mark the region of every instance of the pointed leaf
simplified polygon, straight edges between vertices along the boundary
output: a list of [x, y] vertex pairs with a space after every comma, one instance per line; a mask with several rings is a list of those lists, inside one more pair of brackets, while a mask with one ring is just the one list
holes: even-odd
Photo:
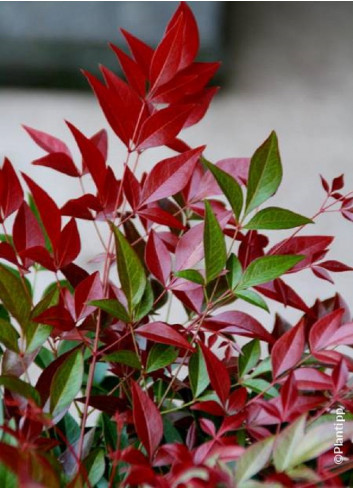
[[269, 312], [269, 309], [267, 304], [264, 300], [261, 295], [252, 290], [240, 290], [235, 293], [237, 297], [251, 304], [261, 308]]
[[271, 352], [273, 372], [274, 378], [278, 378], [281, 374], [295, 366], [301, 358], [304, 350], [305, 342], [303, 321], [299, 323], [299, 324], [288, 331], [276, 341]]
[[73, 262], [77, 257], [80, 252], [81, 248], [80, 238], [77, 227], [76, 222], [73, 217], [62, 230], [57, 245], [55, 252], [55, 259], [56, 265], [59, 269], [63, 268]]
[[117, 263], [119, 276], [122, 288], [128, 301], [130, 312], [137, 306], [143, 295], [146, 285], [146, 278], [144, 268], [134, 250], [122, 233], [112, 224], [112, 228], [115, 235], [117, 252]]
[[181, 191], [187, 184], [191, 176], [197, 162], [205, 146], [202, 146], [186, 152], [180, 155], [163, 160], [156, 165], [149, 174], [144, 184], [142, 194], [142, 202], [145, 204], [157, 201], [166, 197], [169, 197]]
[[170, 365], [175, 361], [178, 356], [178, 350], [172, 346], [168, 346], [161, 344], [154, 344], [150, 350], [148, 355], [146, 368], [146, 372], [150, 373]]
[[226, 268], [228, 269], [228, 273], [226, 277], [229, 287], [231, 290], [235, 289], [239, 282], [241, 278], [242, 274], [242, 267], [240, 262], [237, 256], [233, 253], [232, 252], [227, 261]]
[[284, 472], [293, 466], [293, 459], [296, 447], [300, 442], [304, 436], [304, 433], [306, 421], [306, 416], [303, 415], [281, 432], [277, 437], [273, 455], [275, 468], [276, 468], [277, 472]]
[[273, 255], [271, 256], [266, 256], [258, 258], [250, 263], [250, 264], [246, 269], [240, 282], [237, 289], [244, 289], [268, 282], [277, 278], [284, 274], [305, 257], [301, 255]]
[[53, 415], [56, 415], [69, 406], [81, 388], [83, 375], [83, 357], [80, 350], [76, 350], [66, 358], [64, 362], [58, 368], [53, 377], [50, 388], [50, 410]]
[[30, 291], [25, 289], [25, 286], [19, 277], [13, 272], [2, 264], [0, 264], [0, 298], [4, 306], [19, 323], [21, 326], [25, 326], [29, 318], [31, 307]]
[[158, 409], [148, 395], [140, 387], [137, 383], [132, 382], [133, 410], [133, 417], [135, 426], [138, 436], [143, 444], [150, 458], [151, 458], [158, 447], [163, 435], [163, 425], [162, 418]]
[[99, 300], [94, 300], [88, 303], [94, 307], [98, 307], [113, 317], [121, 320], [126, 323], [130, 321], [130, 317], [122, 304], [118, 300], [114, 299], [103, 299]]
[[254, 339], [242, 348], [242, 353], [238, 356], [239, 370], [239, 374], [241, 378], [257, 365], [258, 361], [259, 361], [261, 352], [260, 343], [258, 339]]
[[263, 469], [267, 464], [270, 458], [275, 438], [273, 437], [269, 437], [250, 446], [238, 460], [236, 466], [236, 480], [238, 485], [242, 485]]
[[204, 249], [206, 273], [206, 283], [210, 282], [217, 277], [223, 270], [226, 264], [227, 254], [224, 236], [218, 221], [214, 214], [208, 201], [205, 201], [205, 213], [204, 238]]
[[200, 342], [200, 347], [205, 360], [206, 365], [209, 378], [212, 386], [216, 392], [223, 405], [224, 405], [229, 395], [231, 384], [229, 375], [227, 370], [223, 363], [213, 354], [211, 350], [201, 343]]
[[210, 382], [205, 361], [199, 346], [198, 346], [196, 352], [190, 357], [189, 364], [189, 375], [190, 383], [194, 398], [198, 398], [202, 393], [206, 389]]
[[152, 341], [159, 343], [166, 344], [189, 350], [194, 350], [190, 344], [178, 331], [167, 324], [162, 322], [153, 322], [139, 327], [135, 330], [136, 334], [144, 337]]
[[145, 258], [146, 264], [151, 273], [165, 286], [167, 282], [171, 271], [171, 258], [166, 246], [159, 236], [151, 229], [145, 250]]
[[95, 306], [87, 304], [94, 300], [98, 300], [102, 299], [104, 295], [99, 273], [95, 271], [95, 273], [89, 276], [85, 279], [76, 287], [75, 292], [74, 298], [75, 302], [75, 310], [77, 319], [81, 319], [88, 316], [95, 310]]
[[260, 210], [245, 226], [246, 229], [269, 229], [273, 230], [278, 229], [287, 229], [302, 226], [313, 222], [312, 220], [289, 210], [276, 207], [268, 207], [268, 208]]
[[217, 166], [209, 162], [205, 159], [202, 160], [204, 164], [211, 172], [215, 178], [219, 186], [222, 190], [227, 199], [230, 204], [236, 218], [239, 219], [243, 204], [243, 196], [241, 188], [238, 182], [228, 173], [223, 170]]
[[280, 158], [276, 133], [272, 132], [269, 137], [256, 151], [252, 157], [249, 172], [247, 195], [246, 204], [246, 212], [247, 214], [265, 201], [276, 192], [282, 179], [282, 168]]
[[174, 274], [176, 277], [183, 278], [194, 283], [201, 284], [199, 285], [204, 285], [204, 279], [200, 272], [196, 271], [198, 270], [187, 269], [186, 270], [176, 271]]

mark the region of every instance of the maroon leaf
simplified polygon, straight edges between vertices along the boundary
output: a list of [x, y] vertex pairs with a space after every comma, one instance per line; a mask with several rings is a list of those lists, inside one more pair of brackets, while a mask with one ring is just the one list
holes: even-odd
[[161, 109], [147, 118], [143, 124], [140, 131], [137, 143], [137, 149], [141, 151], [152, 147], [156, 147], [169, 144], [175, 139], [183, 127], [193, 107], [191, 106], [181, 106], [177, 107], [172, 106]]
[[45, 268], [52, 271], [56, 271], [57, 269], [54, 263], [53, 259], [46, 248], [42, 246], [33, 246], [35, 247], [28, 248], [19, 253], [23, 261], [27, 259], [33, 262], [39, 263], [41, 265]]
[[74, 300], [75, 298], [75, 309], [76, 317], [78, 320], [86, 317], [92, 313], [96, 308], [95, 306], [87, 305], [90, 301], [102, 299], [104, 297], [103, 290], [98, 271], [84, 279], [77, 287], [76, 286]]
[[309, 336], [309, 341], [310, 347], [312, 351], [317, 351], [325, 348], [330, 342], [332, 336], [338, 329], [342, 321], [342, 317], [344, 313], [344, 309], [340, 308], [342, 309], [337, 309], [321, 318], [317, 321], [314, 324], [311, 328]]
[[353, 268], [339, 261], [333, 260], [328, 260], [320, 263], [320, 267], [324, 268], [332, 272], [337, 272], [352, 271], [353, 269]]
[[171, 268], [171, 258], [166, 246], [161, 239], [158, 234], [151, 230], [149, 237], [147, 241], [145, 252], [145, 258], [146, 264], [151, 273], [165, 286], [170, 276]]
[[256, 291], [257, 290], [267, 297], [282, 303], [305, 312], [309, 312], [309, 308], [301, 297], [296, 293], [292, 287], [291, 287], [280, 278], [273, 281], [255, 287]]
[[181, 14], [166, 33], [154, 52], [151, 62], [150, 69], [150, 74], [149, 78], [151, 83], [152, 91], [157, 87], [167, 82], [174, 77], [178, 70], [181, 61], [183, 33], [184, 29], [183, 20], [183, 16]]
[[193, 351], [193, 348], [187, 340], [175, 329], [171, 326], [165, 323], [161, 322], [153, 322], [139, 327], [135, 330], [136, 334], [158, 343], [166, 344]]
[[2, 169], [0, 171], [0, 187], [1, 191], [0, 196], [0, 206], [1, 208], [0, 221], [4, 220], [14, 212], [20, 207], [23, 201], [23, 191], [19, 180], [16, 174], [10, 161], [5, 157]]
[[75, 220], [72, 218], [68, 223], [63, 229], [60, 236], [55, 253], [55, 262], [58, 269], [62, 268], [73, 262], [78, 255], [81, 249], [80, 238]]
[[315, 254], [323, 252], [332, 242], [334, 238], [330, 236], [298, 236], [300, 237], [295, 237], [282, 241], [271, 248], [268, 254], [299, 254], [307, 256], [290, 270], [292, 271], [298, 271], [306, 267], [312, 263]]
[[202, 119], [207, 111], [212, 100], [218, 91], [220, 87], [210, 87], [203, 90], [197, 95], [192, 95], [184, 98], [182, 101], [183, 104], [192, 104], [193, 107], [184, 123], [183, 127], [184, 129], [196, 124]]
[[47, 167], [55, 170], [61, 173], [74, 177], [78, 177], [79, 173], [71, 157], [64, 153], [55, 152], [57, 153], [51, 153], [33, 161], [32, 162], [33, 165]]
[[41, 148], [49, 153], [62, 153], [66, 155], [71, 158], [71, 154], [67, 146], [64, 142], [59, 139], [44, 132], [31, 128], [27, 126], [23, 125], [23, 127], [31, 137]]
[[312, 266], [311, 269], [315, 276], [316, 276], [321, 279], [329, 282], [333, 284], [335, 283], [329, 273], [325, 269], [320, 267], [321, 266]]
[[340, 363], [336, 365], [332, 372], [332, 382], [335, 388], [335, 392], [337, 393], [342, 389], [347, 386], [348, 379], [349, 375], [349, 370], [347, 364], [343, 358]]
[[121, 28], [121, 31], [125, 38], [129, 46], [130, 50], [136, 61], [140, 67], [147, 79], [148, 78], [150, 69], [151, 61], [153, 56], [154, 50], [149, 46], [128, 32]]
[[217, 394], [223, 405], [225, 405], [229, 395], [231, 384], [229, 375], [227, 370], [223, 363], [214, 355], [210, 349], [206, 347], [202, 342], [200, 345], [205, 361], [208, 373], [212, 387], [214, 388]]
[[193, 14], [189, 6], [185, 2], [181, 2], [169, 23], [166, 30], [167, 32], [177, 24], [180, 17], [182, 17], [183, 30], [182, 45], [182, 50], [178, 70], [183, 69], [193, 62], [199, 50], [199, 34], [197, 24]]
[[214, 331], [218, 331], [230, 334], [237, 334], [249, 337], [258, 338], [272, 344], [274, 340], [271, 334], [254, 318], [246, 313], [235, 311], [230, 311], [228, 312], [224, 312], [206, 319], [203, 324], [209, 329]]
[[[26, 202], [23, 202], [16, 216], [13, 227], [13, 242], [18, 253], [19, 253], [32, 247], [38, 246], [43, 247], [45, 243], [44, 237], [37, 220]], [[25, 258], [24, 265], [27, 267], [31, 265], [31, 261]]]
[[104, 183], [105, 176], [106, 170], [105, 160], [101, 152], [93, 141], [82, 134], [74, 125], [67, 121], [66, 123], [73, 135], [78, 146], [85, 164], [87, 167], [95, 183], [98, 190], [101, 190]]
[[141, 197], [141, 187], [139, 182], [136, 177], [129, 168], [130, 167], [126, 166], [124, 175], [123, 180], [123, 187], [125, 195], [132, 209], [135, 210], [139, 205]]
[[75, 324], [69, 312], [62, 303], [51, 307], [39, 315], [33, 318], [33, 321], [39, 323], [49, 325], [54, 327], [58, 332], [69, 331], [75, 327]]
[[151, 208], [146, 208], [138, 211], [138, 215], [143, 218], [159, 224], [168, 226], [168, 227], [182, 230], [186, 228], [182, 223], [171, 214], [158, 207], [149, 207]]
[[60, 211], [56, 204], [46, 192], [31, 179], [27, 175], [23, 174], [23, 176], [31, 192], [41, 218], [43, 225], [54, 248], [58, 242], [61, 230], [61, 216]]
[[18, 266], [18, 262], [16, 254], [14, 248], [7, 242], [0, 242], [0, 258], [4, 259]]
[[304, 325], [302, 321], [287, 332], [280, 338], [274, 344], [271, 352], [272, 366], [274, 378], [278, 378], [281, 374], [295, 366], [301, 358], [304, 348], [305, 343], [304, 330]]
[[305, 390], [309, 391], [318, 390], [322, 391], [326, 390], [330, 390], [332, 387], [332, 383], [330, 377], [316, 368], [306, 367], [295, 369], [294, 376], [299, 390]]
[[333, 179], [331, 188], [331, 192], [334, 192], [343, 188], [344, 184], [344, 176], [343, 174]]
[[141, 200], [144, 204], [151, 203], [166, 197], [169, 197], [181, 191], [185, 186], [190, 178], [194, 168], [205, 146], [202, 146], [173, 157], [163, 160], [156, 165], [148, 176], [143, 187]]
[[146, 78], [143, 71], [137, 63], [127, 55], [118, 47], [110, 43], [110, 46], [116, 55], [119, 61], [121, 67], [129, 84], [140, 96], [144, 97], [146, 92]]
[[99, 212], [103, 210], [98, 198], [91, 194], [86, 194], [78, 198], [69, 200], [61, 209], [61, 214], [63, 215], [89, 220], [94, 220], [94, 215], [92, 214], [92, 210]]
[[155, 452], [158, 447], [163, 435], [163, 425], [162, 418], [158, 409], [148, 395], [140, 387], [137, 383], [132, 382], [133, 413], [133, 417], [136, 431], [150, 458], [152, 458]]

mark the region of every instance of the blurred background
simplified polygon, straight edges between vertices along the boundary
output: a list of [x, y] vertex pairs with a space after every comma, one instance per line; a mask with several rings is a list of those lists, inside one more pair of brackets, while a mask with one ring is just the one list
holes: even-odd
[[[284, 183], [272, 202], [310, 216], [318, 210], [324, 198], [319, 177], [320, 173], [329, 179], [345, 172], [347, 190], [353, 189], [353, 4], [349, 2], [190, 2], [200, 27], [202, 49], [199, 59], [224, 61], [217, 82], [223, 86], [203, 122], [183, 134], [184, 139], [192, 145], [208, 144], [206, 156], [212, 161], [234, 156], [250, 156], [274, 128], [278, 133], [284, 169]], [[15, 167], [32, 175], [61, 205], [74, 194], [79, 195], [78, 185], [69, 178], [40, 167], [31, 167], [30, 162], [43, 154], [21, 128], [21, 123], [50, 133], [65, 140], [75, 154], [73, 143], [63, 121], [69, 119], [86, 134], [92, 134], [107, 124], [79, 69], [84, 68], [97, 73], [98, 62], [118, 71], [116, 59], [107, 46], [108, 40], [122, 46], [122, 38], [117, 27], [123, 27], [152, 45], [156, 43], [162, 34], [166, 23], [178, 4], [174, 2], [11, 2], [2, 1], [0, 8], [0, 156], [8, 155]], [[330, 257], [342, 260], [353, 266], [353, 225], [336, 214], [327, 214], [314, 226], [308, 227], [307, 233], [337, 235]], [[335, 274], [336, 285], [332, 286], [303, 273], [288, 280], [311, 304], [316, 296], [328, 297], [337, 289], [353, 304], [353, 274]], [[99, 251], [92, 225], [82, 224], [86, 253], [79, 258], [84, 265]], [[109, 160], [119, 175], [125, 152], [118, 140], [111, 136]], [[160, 150], [148, 152], [143, 168], [149, 168], [166, 154]], [[282, 239], [282, 233], [272, 233], [273, 239]]]

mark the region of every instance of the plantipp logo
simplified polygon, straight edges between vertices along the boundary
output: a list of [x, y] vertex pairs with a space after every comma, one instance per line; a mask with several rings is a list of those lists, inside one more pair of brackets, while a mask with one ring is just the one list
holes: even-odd
[[334, 428], [336, 432], [336, 441], [334, 445], [334, 464], [338, 465], [342, 464], [343, 460], [344, 460], [342, 448], [344, 440], [344, 430], [345, 416], [345, 412], [343, 407], [336, 408], [336, 421], [334, 424]]

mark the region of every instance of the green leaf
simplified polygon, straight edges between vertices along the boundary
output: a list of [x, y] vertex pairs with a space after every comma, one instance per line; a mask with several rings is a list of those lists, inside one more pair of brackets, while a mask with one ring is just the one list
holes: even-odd
[[120, 363], [136, 369], [141, 369], [141, 365], [139, 360], [135, 352], [130, 350], [121, 350], [104, 356], [104, 360], [108, 362], [116, 363]]
[[161, 344], [154, 344], [151, 349], [149, 353], [147, 361], [146, 372], [149, 373], [165, 367], [173, 363], [176, 359], [178, 355], [178, 350], [172, 346], [169, 346]]
[[256, 230], [265, 229], [272, 230], [293, 228], [314, 222], [311, 219], [286, 209], [275, 207], [270, 207], [260, 210], [244, 227], [247, 229]]
[[266, 283], [279, 277], [289, 270], [305, 257], [302, 255], [270, 255], [268, 256], [261, 257], [251, 262], [245, 271], [237, 289], [244, 289], [264, 283]]
[[39, 352], [36, 356], [35, 359], [35, 363], [39, 368], [44, 369], [51, 363], [55, 360], [55, 358], [52, 352], [46, 348], [42, 347]]
[[246, 210], [247, 214], [264, 202], [276, 192], [282, 179], [282, 168], [280, 158], [276, 133], [273, 131], [265, 142], [257, 149], [252, 157], [250, 165], [247, 189]]
[[208, 201], [205, 201], [205, 214], [204, 235], [203, 240], [205, 257], [206, 277], [206, 283], [210, 282], [218, 276], [225, 266], [227, 257], [225, 241], [223, 233], [217, 219], [214, 214]]
[[[326, 422], [307, 430], [304, 436], [302, 436], [298, 444], [294, 448], [290, 463], [290, 467], [294, 467], [302, 463], [317, 457], [332, 447], [336, 442], [336, 432], [331, 422]], [[352, 437], [353, 437], [353, 421], [344, 422], [343, 439], [344, 441]]]
[[295, 450], [296, 447], [304, 436], [306, 417], [307, 416], [303, 415], [285, 429], [277, 436], [273, 454], [274, 464], [277, 472], [284, 472], [292, 466], [292, 461]]
[[146, 280], [145, 271], [135, 251], [125, 237], [119, 230], [119, 229], [112, 224], [112, 228], [114, 232], [116, 241], [117, 263], [119, 276], [121, 284], [129, 305], [129, 311], [132, 312], [142, 298], [146, 285]]
[[269, 312], [269, 309], [267, 304], [260, 294], [252, 290], [241, 290], [236, 292], [236, 296], [241, 299], [251, 304], [261, 308]]
[[153, 290], [151, 285], [149, 281], [146, 282], [146, 287], [142, 297], [140, 301], [137, 305], [134, 312], [134, 321], [138, 321], [145, 317], [151, 310], [153, 306], [154, 298]]
[[242, 385], [248, 388], [252, 391], [258, 393], [265, 393], [265, 397], [269, 397], [271, 398], [276, 397], [279, 395], [278, 390], [274, 387], [267, 381], [263, 379], [259, 378], [252, 378], [246, 380], [242, 382]]
[[[26, 353], [30, 353], [34, 351], [39, 347], [43, 345], [52, 331], [52, 327], [48, 325], [35, 323], [36, 322], [30, 322], [27, 326], [25, 331], [26, 347]], [[43, 297], [33, 309], [31, 313], [31, 318], [38, 316], [50, 307], [58, 304], [59, 292], [58, 288], [56, 283], [55, 287], [50, 289]]]
[[50, 410], [53, 415], [58, 414], [70, 404], [81, 389], [84, 368], [82, 352], [79, 349], [67, 357], [63, 363], [60, 366], [53, 377], [50, 388]]
[[268, 357], [263, 360], [260, 363], [254, 370], [250, 375], [250, 377], [256, 377], [261, 375], [272, 371], [271, 358], [272, 357]]
[[275, 437], [271, 436], [250, 446], [238, 460], [236, 464], [236, 481], [238, 486], [247, 481], [263, 469], [269, 461], [271, 455]]
[[226, 276], [229, 287], [232, 291], [237, 286], [241, 278], [242, 274], [242, 267], [240, 262], [237, 256], [232, 253], [228, 258], [226, 266], [228, 270], [228, 272]]
[[100, 448], [98, 448], [93, 451], [85, 458], [84, 463], [90, 483], [90, 487], [95, 487], [102, 477], [103, 477], [105, 469], [105, 465], [104, 450]]
[[237, 220], [239, 220], [243, 205], [243, 195], [242, 190], [238, 182], [229, 174], [220, 168], [203, 158], [203, 162], [213, 175], [217, 182], [227, 199], [230, 205]]
[[39, 406], [41, 401], [38, 391], [34, 387], [18, 378], [14, 376], [10, 375], [2, 375], [0, 378], [0, 385], [13, 392], [27, 399], [32, 399]]
[[103, 299], [99, 300], [89, 301], [89, 305], [95, 306], [99, 308], [113, 317], [121, 320], [124, 322], [129, 322], [130, 318], [126, 310], [122, 304], [116, 299]]
[[261, 351], [260, 343], [258, 339], [254, 339], [245, 345], [242, 349], [242, 354], [238, 356], [239, 370], [239, 374], [241, 378], [250, 371], [254, 367], [255, 367], [260, 357]]
[[18, 341], [19, 336], [16, 330], [9, 322], [4, 320], [0, 318], [0, 343], [4, 344], [7, 348], [19, 354]]
[[22, 326], [26, 326], [30, 314], [31, 306], [31, 300], [29, 291], [25, 289], [21, 279], [12, 271], [0, 263], [0, 298], [3, 304], [6, 308], [19, 323]]
[[186, 270], [176, 271], [174, 274], [176, 277], [183, 278], [192, 282], [195, 283], [202, 285], [204, 284], [204, 279], [200, 272], [196, 270], [188, 269], [184, 269]]
[[163, 430], [164, 436], [166, 443], [183, 443], [183, 438], [175, 427], [172, 421], [167, 416], [163, 416]]
[[198, 398], [207, 387], [210, 381], [209, 378], [205, 361], [199, 346], [198, 346], [196, 351], [191, 357], [189, 361], [189, 375], [190, 383], [194, 398]]

